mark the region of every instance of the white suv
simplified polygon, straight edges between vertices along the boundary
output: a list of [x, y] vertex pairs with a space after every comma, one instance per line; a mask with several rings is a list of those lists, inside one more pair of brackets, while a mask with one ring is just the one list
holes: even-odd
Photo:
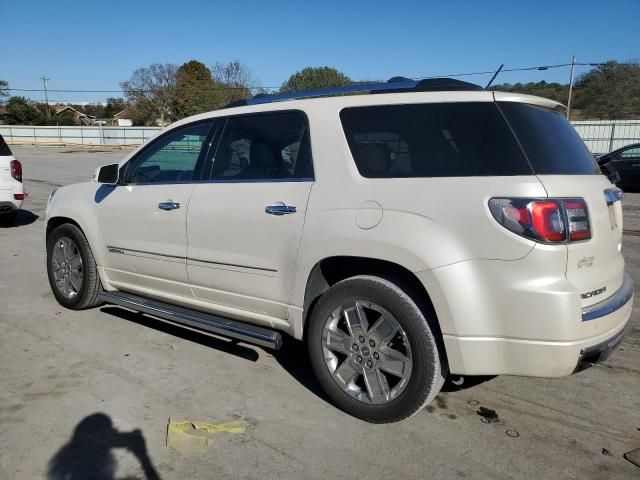
[[0, 138], [0, 222], [11, 223], [15, 221], [17, 211], [21, 208], [26, 195], [22, 181], [22, 165], [14, 156], [1, 135]]
[[[457, 80], [395, 81], [253, 99], [228, 108], [178, 121], [116, 165], [101, 167], [95, 181], [59, 188], [49, 199], [46, 221], [48, 275], [54, 294], [61, 304], [74, 310], [108, 302], [156, 316], [167, 321], [278, 349], [282, 332], [307, 343], [311, 363], [319, 381], [336, 405], [350, 413], [371, 422], [392, 422], [411, 416], [435, 397], [448, 373], [466, 375], [566, 376], [606, 358], [629, 329], [634, 289], [621, 256], [622, 193], [603, 176], [589, 151], [563, 116], [564, 107], [553, 101], [524, 95], [494, 92]], [[359, 91], [368, 94], [331, 96]]]

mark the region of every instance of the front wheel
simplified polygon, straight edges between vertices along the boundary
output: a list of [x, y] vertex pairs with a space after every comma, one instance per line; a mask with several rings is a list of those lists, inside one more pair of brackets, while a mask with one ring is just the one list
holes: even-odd
[[63, 224], [52, 231], [47, 237], [47, 269], [50, 286], [55, 297], [60, 304], [68, 309], [79, 310], [94, 307], [101, 303], [98, 296], [102, 288], [95, 261], [88, 242], [82, 231], [76, 226], [72, 224]]
[[312, 366], [321, 385], [337, 406], [352, 415], [372, 423], [388, 423], [401, 420], [416, 413], [433, 399], [442, 385], [443, 375], [437, 343], [424, 314], [412, 299], [394, 283], [378, 277], [358, 275], [335, 284], [319, 299], [310, 319], [308, 345]]

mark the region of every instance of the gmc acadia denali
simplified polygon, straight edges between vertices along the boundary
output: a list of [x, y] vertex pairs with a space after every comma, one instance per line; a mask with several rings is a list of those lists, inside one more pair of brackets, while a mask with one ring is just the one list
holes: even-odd
[[152, 315], [160, 319], [276, 349], [282, 345], [282, 332], [307, 343], [312, 367], [323, 388], [340, 409], [371, 422], [396, 422], [417, 412], [437, 395], [446, 375], [567, 376], [606, 358], [629, 330], [634, 288], [621, 257], [622, 192], [602, 175], [592, 155], [564, 117], [564, 106], [544, 98], [489, 91], [465, 82], [447, 79], [415, 81], [396, 77], [389, 82], [252, 98], [234, 106], [177, 121], [119, 163], [99, 168], [94, 181], [59, 188], [50, 195], [45, 222], [48, 277], [56, 298], [66, 308], [83, 309], [107, 302]]

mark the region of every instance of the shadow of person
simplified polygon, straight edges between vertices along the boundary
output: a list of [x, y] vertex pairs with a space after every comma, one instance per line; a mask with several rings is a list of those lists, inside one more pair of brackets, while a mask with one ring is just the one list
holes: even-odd
[[133, 454], [138, 460], [148, 480], [157, 480], [161, 479], [153, 466], [147, 451], [144, 438], [140, 430], [134, 430], [130, 432], [119, 432], [113, 426], [110, 417], [102, 413], [96, 413], [86, 417], [77, 425], [69, 442], [60, 448], [48, 464], [47, 479], [52, 480], [115, 480], [116, 462], [111, 450], [117, 448], [124, 448]]

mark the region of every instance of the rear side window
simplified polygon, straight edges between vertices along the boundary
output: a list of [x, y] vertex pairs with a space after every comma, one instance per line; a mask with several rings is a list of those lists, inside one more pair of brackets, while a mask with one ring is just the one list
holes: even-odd
[[635, 159], [640, 158], [640, 147], [636, 148], [633, 148], [625, 150], [621, 152], [620, 157], [623, 159]]
[[518, 144], [494, 102], [472, 102], [464, 103], [419, 104], [347, 108], [341, 111], [340, 116], [350, 148], [360, 174], [369, 178], [410, 177], [437, 177], [519, 175], [531, 175], [531, 170]]
[[12, 154], [11, 150], [10, 149], [4, 140], [2, 136], [0, 136], [0, 156], [11, 156]]
[[313, 177], [311, 153], [306, 116], [300, 111], [290, 111], [231, 117], [228, 120], [213, 161], [211, 180], [250, 181], [300, 179], [309, 179]]
[[601, 173], [594, 158], [571, 124], [566, 119], [562, 113], [533, 105], [511, 102], [498, 102], [499, 107], [504, 113], [520, 142], [536, 174], [597, 174]]

